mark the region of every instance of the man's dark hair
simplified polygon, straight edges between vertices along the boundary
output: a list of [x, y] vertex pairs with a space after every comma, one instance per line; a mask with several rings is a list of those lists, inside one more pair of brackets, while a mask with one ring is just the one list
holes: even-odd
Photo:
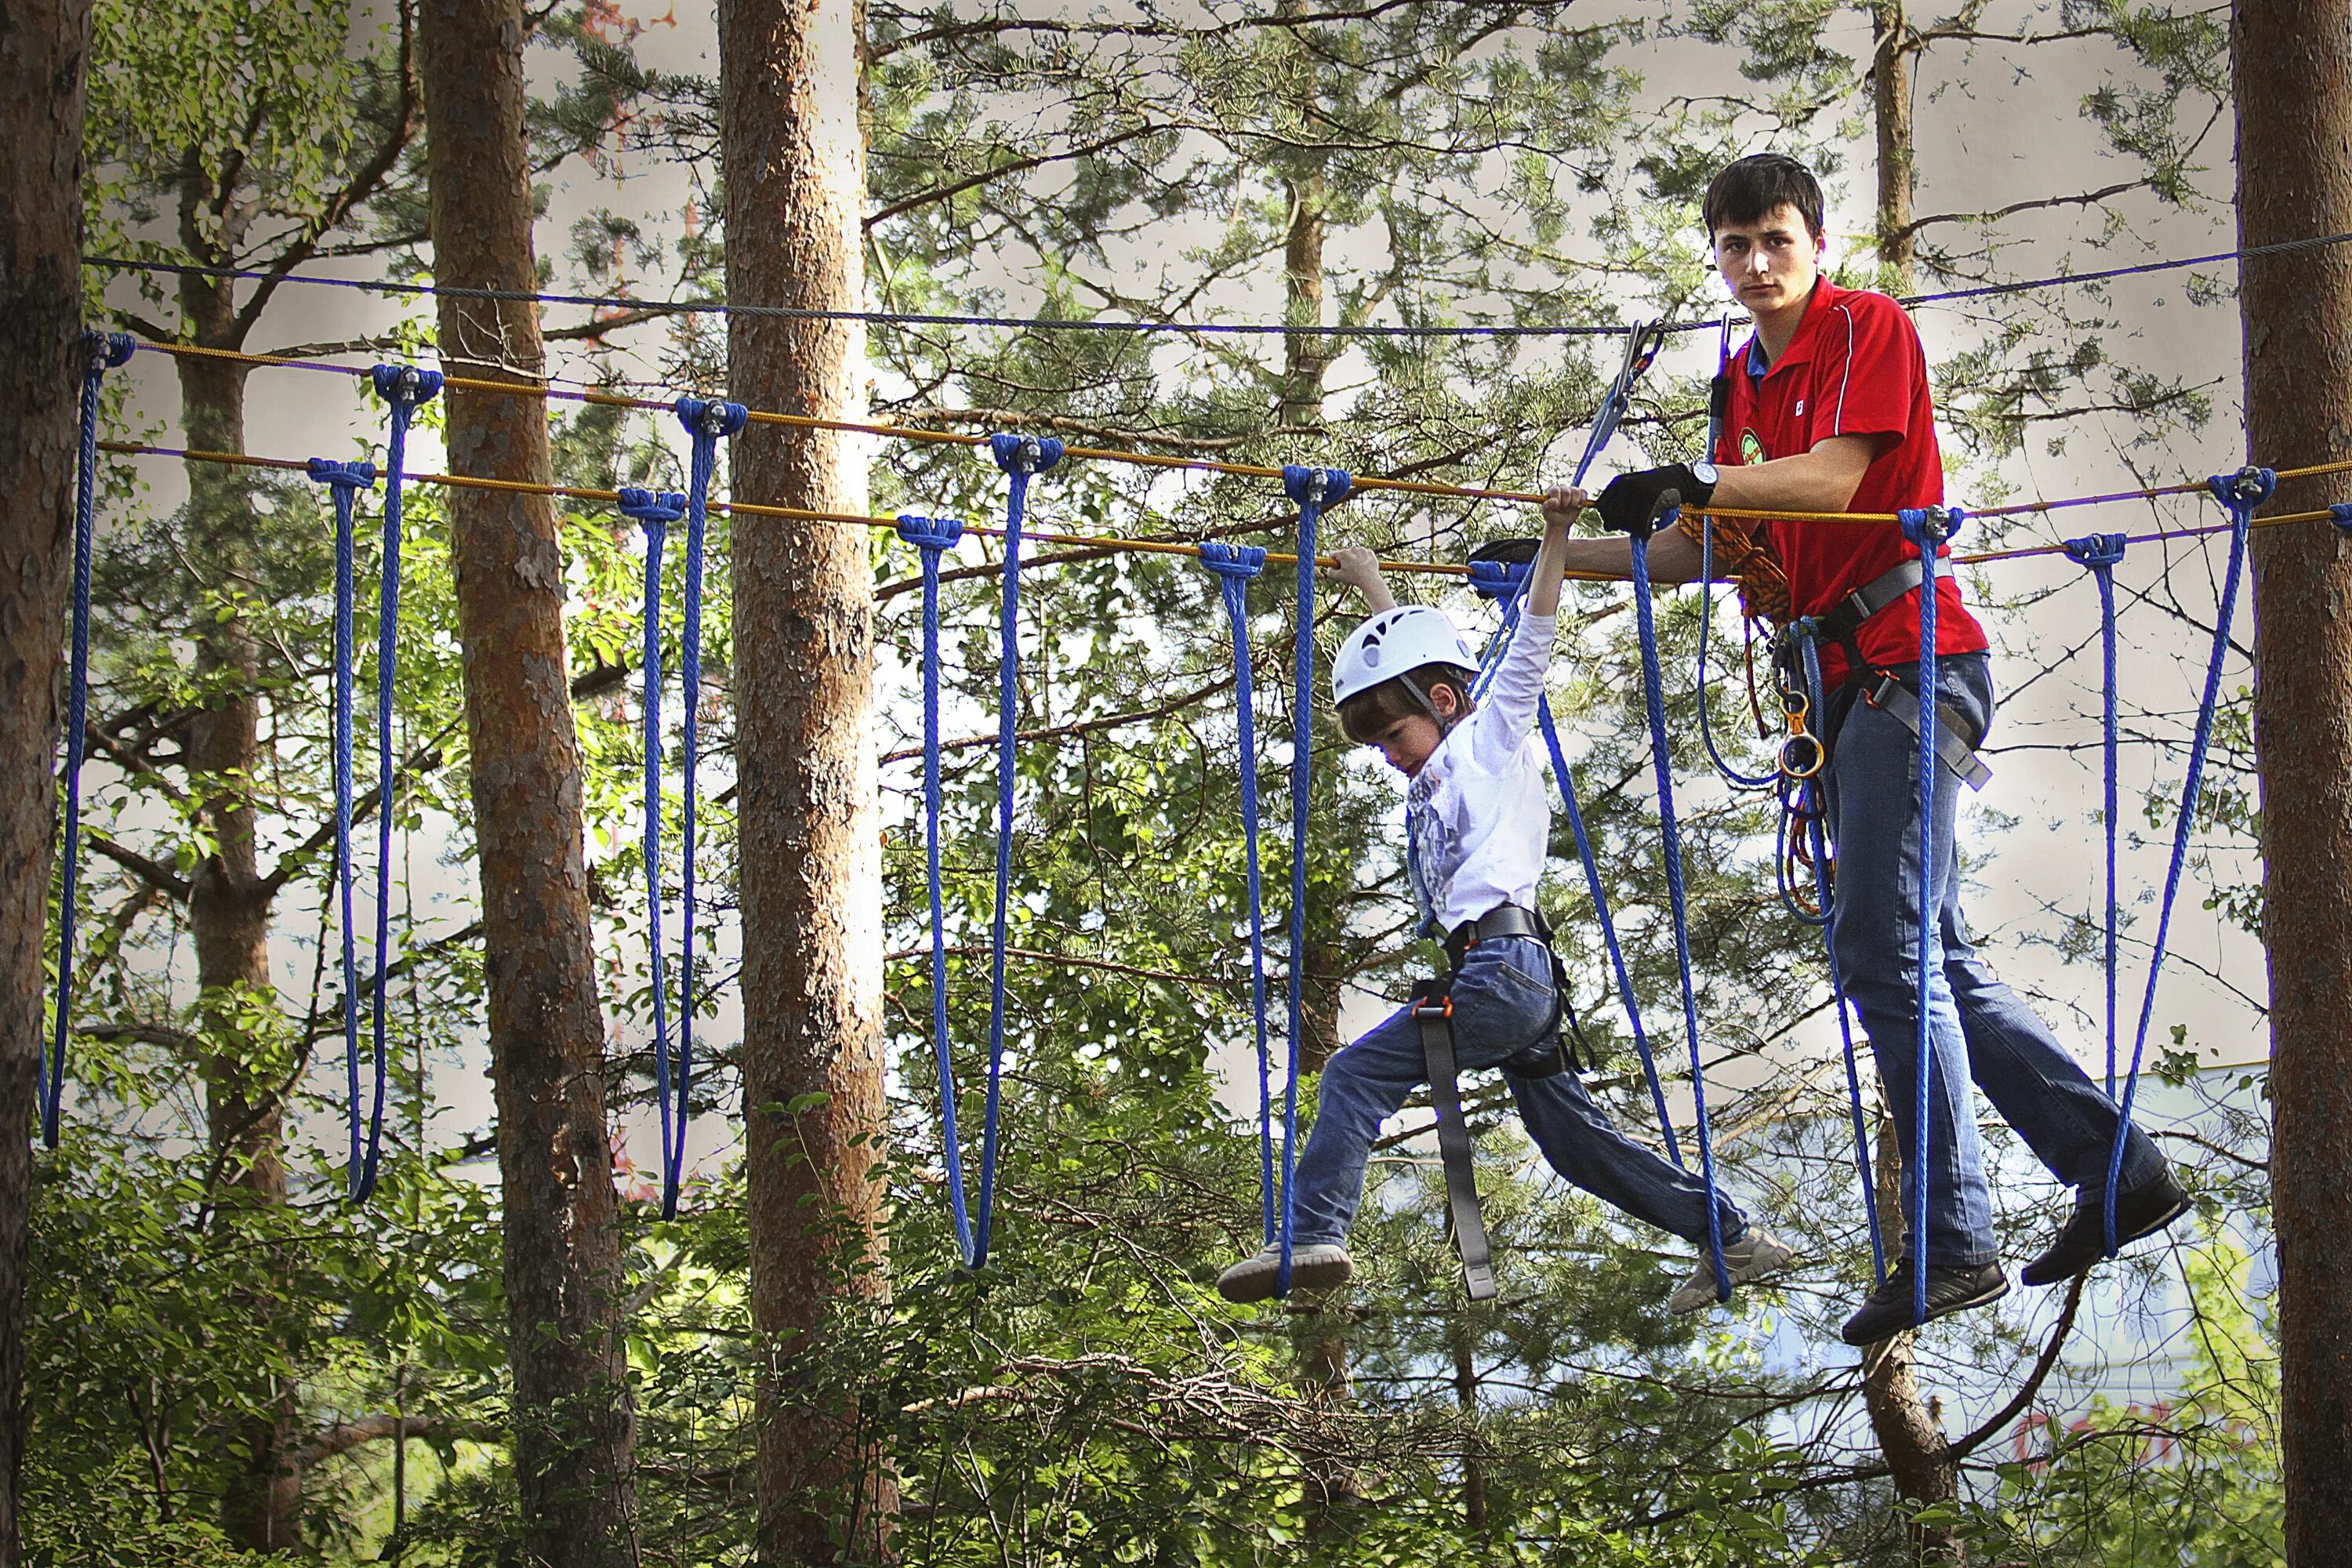
[[1417, 716], [1435, 718], [1428, 707], [1406, 686], [1409, 681], [1424, 698], [1439, 685], [1452, 687], [1456, 700], [1456, 715], [1466, 713], [1470, 707], [1471, 672], [1450, 663], [1428, 663], [1355, 694], [1339, 705], [1342, 732], [1359, 744], [1370, 744], [1381, 733], [1402, 719]]
[[1725, 225], [1755, 223], [1783, 204], [1795, 207], [1807, 224], [1811, 237], [1820, 238], [1824, 231], [1824, 202], [1818, 181], [1803, 164], [1785, 154], [1768, 153], [1743, 157], [1724, 167], [1712, 180], [1704, 198], [1703, 215], [1710, 239]]

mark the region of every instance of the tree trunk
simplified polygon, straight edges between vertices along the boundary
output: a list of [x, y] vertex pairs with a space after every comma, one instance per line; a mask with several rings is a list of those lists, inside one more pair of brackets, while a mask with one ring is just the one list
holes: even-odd
[[[551, 1568], [602, 1568], [634, 1562], [633, 1409], [621, 1330], [623, 1285], [603, 1077], [604, 1043], [584, 860], [581, 764], [569, 690], [563, 563], [551, 498], [461, 489], [451, 492], [452, 538], [484, 925], [488, 1027], [497, 1108], [509, 1362], [515, 1377], [515, 1456], [526, 1558]], [[520, 0], [427, 0], [420, 36], [436, 277], [445, 285], [528, 293], [536, 287]], [[446, 392], [448, 461], [453, 473], [546, 486], [552, 479], [545, 404], [536, 398], [454, 388]], [[536, 303], [442, 296], [438, 306], [444, 365], [457, 377], [539, 385], [545, 367]]]
[[1908, 295], [1916, 286], [1916, 236], [1912, 228], [1916, 172], [1909, 39], [1903, 0], [1872, 0], [1874, 47], [1871, 85], [1876, 142], [1878, 189], [1876, 223], [1879, 260], [1892, 275], [1896, 290]]
[[47, 1027], [44, 954], [55, 816], [54, 766], [59, 716], [55, 692], [71, 553], [78, 393], [87, 357], [79, 346], [82, 153], [89, 23], [89, 0], [14, 0], [0, 20], [0, 184], [9, 194], [0, 211], [0, 355], [12, 370], [0, 383], [0, 1568], [15, 1568], [22, 1556], [16, 1494], [25, 1443], [21, 1394], [25, 1365], [24, 1310], [32, 1180], [31, 1137], [38, 1045]]
[[[897, 1491], [885, 1455], [826, 1364], [830, 1325], [887, 1300], [886, 1195], [877, 1167], [887, 1132], [880, 998], [880, 873], [869, 710], [874, 608], [865, 530], [737, 516], [732, 548], [743, 952], [741, 984], [752, 1315], [774, 1358], [759, 1391], [760, 1555], [769, 1564], [886, 1555]], [[728, 293], [736, 301], [839, 310], [862, 304], [863, 135], [857, 118], [857, 49], [864, 20], [856, 0], [722, 0], [719, 7]], [[750, 405], [835, 418], [860, 418], [866, 408], [863, 328], [852, 321], [733, 316], [729, 322], [731, 392]], [[843, 434], [754, 425], [735, 441], [732, 494], [743, 500], [855, 514], [868, 510], [863, 450]]]
[[[2344, 1306], [2352, 1290], [2352, 1250], [2342, 1232], [2352, 1169], [2352, 553], [2335, 529], [2309, 524], [2258, 531], [2252, 537], [2254, 657], [2253, 737], [2261, 778], [2265, 935], [2271, 991], [2273, 1209], [2278, 1239], [2286, 1557], [2293, 1568], [2352, 1564], [2352, 1329]], [[2344, 11], [2266, 0], [2238, 0], [2232, 24], [2241, 245], [2250, 247], [2337, 232], [2352, 226], [2352, 28]], [[2243, 261], [2240, 290], [2250, 449], [2265, 464], [2283, 468], [2352, 458], [2352, 253], [2326, 247]], [[2313, 510], [2342, 497], [2341, 478], [2282, 481], [2271, 510]]]

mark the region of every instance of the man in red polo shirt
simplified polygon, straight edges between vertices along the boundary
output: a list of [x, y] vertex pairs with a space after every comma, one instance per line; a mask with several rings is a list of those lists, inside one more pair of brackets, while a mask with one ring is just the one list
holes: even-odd
[[[1913, 1144], [1917, 1059], [1916, 936], [1923, 904], [1939, 912], [1941, 963], [1931, 975], [1927, 1318], [1984, 1305], [2006, 1293], [1970, 1091], [1971, 1080], [2077, 1201], [2053, 1245], [2023, 1268], [2028, 1284], [2051, 1284], [2084, 1272], [2104, 1254], [2104, 1193], [2120, 1113], [2038, 1017], [1972, 949], [1960, 911], [1954, 829], [1960, 783], [1984, 781], [1976, 756], [1994, 710], [1987, 638], [1949, 573], [1937, 575], [1938, 784], [1929, 807], [1937, 858], [1932, 889], [1923, 888], [1918, 867], [1919, 552], [1893, 523], [1778, 521], [1763, 525], [1764, 542], [1786, 580], [1792, 616], [1814, 624], [1825, 699], [1818, 730], [1831, 754], [1823, 777], [1838, 869], [1832, 951], [1874, 1047], [1898, 1137], [1907, 1216], [1923, 1163]], [[1658, 467], [1615, 479], [1593, 503], [1612, 530], [1645, 536], [1669, 491], [1685, 506], [1769, 511], [1886, 513], [1943, 505], [1944, 479], [1924, 351], [1909, 317], [1887, 295], [1842, 288], [1820, 274], [1824, 203], [1814, 177], [1791, 158], [1762, 153], [1728, 164], [1709, 186], [1704, 208], [1719, 272], [1757, 328], [1716, 383], [1721, 433], [1713, 462]], [[2145, 1133], [2128, 1129], [2116, 1201], [2119, 1242], [2159, 1231], [2187, 1210], [2189, 1199]], [[1903, 1259], [1843, 1329], [1849, 1343], [1870, 1344], [1916, 1324], [1912, 1290], [1921, 1238], [1905, 1237]], [[1692, 582], [1699, 572], [1698, 520], [1688, 515], [1647, 542], [1648, 571], [1659, 582]], [[1579, 541], [1570, 570], [1629, 573], [1631, 542], [1623, 538]], [[1583, 506], [1580, 491], [1552, 490], [1546, 514]]]

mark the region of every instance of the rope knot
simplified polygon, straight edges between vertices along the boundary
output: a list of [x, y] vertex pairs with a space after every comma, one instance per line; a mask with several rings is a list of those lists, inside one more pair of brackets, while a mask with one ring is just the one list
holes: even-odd
[[2063, 550], [2068, 558], [2086, 569], [2111, 568], [2124, 558], [2129, 537], [2122, 532], [2087, 535], [2063, 542]]
[[444, 374], [407, 365], [381, 363], [372, 368], [370, 377], [377, 394], [397, 407], [413, 408], [429, 401], [439, 393], [444, 384]]
[[1925, 552], [1932, 545], [1941, 545], [1958, 534], [1967, 514], [1961, 508], [1935, 507], [1898, 509], [1897, 517], [1906, 540]]
[[1004, 472], [1033, 475], [1046, 472], [1058, 464], [1065, 453], [1065, 445], [1060, 439], [1000, 433], [989, 437], [989, 447], [995, 464]]
[[2352, 533], [2352, 503], [2338, 502], [2331, 504], [2328, 509], [2331, 521], [2339, 531]]
[[1528, 575], [1532, 563], [1490, 559], [1469, 562], [1469, 583], [1481, 598], [1491, 601], [1501, 598], [1511, 593]]
[[940, 553], [956, 546], [962, 536], [964, 524], [961, 520], [954, 518], [935, 518], [902, 513], [897, 519], [899, 538], [923, 551]]
[[309, 476], [313, 481], [347, 489], [372, 489], [377, 478], [377, 469], [372, 461], [347, 462], [315, 457], [307, 460], [306, 468]]
[[1347, 498], [1352, 488], [1352, 477], [1341, 469], [1286, 464], [1283, 470], [1284, 490], [1294, 502], [1303, 507], [1311, 502], [1324, 509], [1338, 505]]
[[2250, 464], [2231, 474], [2211, 476], [2208, 481], [2209, 490], [2221, 505], [2233, 509], [2242, 507], [2250, 510], [2270, 500], [2276, 489], [2277, 479], [2273, 470]]
[[618, 492], [617, 509], [623, 516], [649, 526], [675, 523], [686, 516], [687, 498], [683, 493], [655, 490], [640, 487], [623, 487]]
[[673, 405], [674, 412], [690, 435], [726, 437], [740, 434], [748, 425], [748, 411], [744, 405], [719, 400], [709, 400], [681, 395]]
[[89, 330], [82, 334], [82, 344], [88, 357], [89, 372], [93, 374], [122, 365], [131, 357], [135, 348], [135, 340], [128, 333], [103, 333]]
[[1254, 579], [1262, 572], [1267, 552], [1264, 547], [1234, 544], [1226, 542], [1208, 541], [1199, 543], [1198, 550], [1203, 565], [1223, 578], [1244, 582]]

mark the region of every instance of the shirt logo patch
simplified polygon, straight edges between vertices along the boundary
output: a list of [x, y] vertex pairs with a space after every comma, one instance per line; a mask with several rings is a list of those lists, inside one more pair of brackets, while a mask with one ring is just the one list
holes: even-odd
[[1804, 401], [1801, 399], [1795, 404], [1793, 413], [1795, 416], [1801, 417], [1804, 413]]
[[1741, 462], [1745, 465], [1751, 465], [1764, 461], [1763, 447], [1753, 429], [1744, 429], [1741, 435], [1740, 441]]

